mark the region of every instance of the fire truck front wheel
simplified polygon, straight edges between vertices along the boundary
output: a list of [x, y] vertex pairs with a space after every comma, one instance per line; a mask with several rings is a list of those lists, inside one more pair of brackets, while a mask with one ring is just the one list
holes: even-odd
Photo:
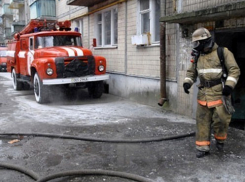
[[12, 82], [14, 90], [22, 90], [23, 86], [22, 82], [18, 81], [17, 78], [16, 72], [14, 68], [12, 71]]
[[49, 102], [49, 88], [48, 86], [44, 86], [42, 83], [42, 82], [39, 77], [38, 73], [36, 72], [34, 76], [34, 80], [33, 82], [34, 88], [34, 92], [35, 98], [38, 103], [45, 103]]
[[88, 92], [91, 97], [96, 98], [100, 98], [102, 95], [104, 91], [104, 85], [103, 81], [98, 81], [96, 82], [92, 82], [88, 84]]

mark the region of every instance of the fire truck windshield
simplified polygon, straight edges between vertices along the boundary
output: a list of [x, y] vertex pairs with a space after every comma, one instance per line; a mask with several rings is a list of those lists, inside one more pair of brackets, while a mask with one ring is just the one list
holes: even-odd
[[60, 46], [82, 46], [81, 41], [81, 37], [69, 35], [56, 35], [52, 36], [40, 36], [36, 38], [35, 47], [36, 49], [41, 48], [49, 47]]

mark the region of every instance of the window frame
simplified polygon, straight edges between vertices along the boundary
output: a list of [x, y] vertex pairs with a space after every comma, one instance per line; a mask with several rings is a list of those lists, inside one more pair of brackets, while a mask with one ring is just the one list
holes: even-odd
[[81, 33], [82, 36], [84, 31], [83, 29], [84, 25], [83, 26], [84, 22], [83, 24], [83, 18], [79, 19], [76, 19], [75, 22], [75, 28], [78, 28], [78, 32]]
[[[156, 4], [156, 0], [149, 0], [149, 9], [141, 10], [140, 9], [140, 4], [141, 0], [137, 0], [137, 34], [139, 35], [144, 34], [143, 30], [142, 29], [142, 15], [148, 13], [149, 13], [150, 25], [151, 43], [152, 44], [160, 44], [160, 40], [155, 40], [156, 36], [156, 18], [155, 14]], [[160, 29], [160, 22], [158, 28]], [[161, 7], [160, 10], [161, 12]], [[160, 2], [161, 4], [161, 1]]]
[[[98, 12], [95, 15], [95, 34], [97, 46], [97, 48], [104, 48], [117, 47], [118, 43], [118, 10], [117, 6], [113, 6], [113, 7], [108, 8]], [[105, 25], [106, 27], [105, 20], [105, 13], [107, 12], [110, 11], [110, 20], [111, 18], [110, 27], [110, 44], [106, 44]], [[116, 18], [117, 24], [117, 30], [114, 29], [115, 23], [115, 17], [114, 10], [116, 10], [117, 14], [117, 20]], [[99, 31], [99, 27], [101, 24], [101, 32]], [[99, 19], [99, 15], [101, 15], [101, 22]], [[100, 33], [101, 35], [101, 43], [100, 40]], [[116, 43], [115, 39], [116, 37], [117, 41]]]

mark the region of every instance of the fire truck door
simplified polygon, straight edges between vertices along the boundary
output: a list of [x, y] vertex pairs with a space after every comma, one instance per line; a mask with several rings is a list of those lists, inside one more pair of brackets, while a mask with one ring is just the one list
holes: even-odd
[[31, 74], [31, 66], [32, 62], [34, 59], [34, 39], [35, 38], [31, 37], [29, 39], [29, 49], [27, 55], [27, 71], [30, 76]]
[[19, 73], [22, 75], [27, 75], [27, 59], [28, 45], [28, 41], [24, 38], [20, 40], [20, 50], [18, 54], [19, 62]]

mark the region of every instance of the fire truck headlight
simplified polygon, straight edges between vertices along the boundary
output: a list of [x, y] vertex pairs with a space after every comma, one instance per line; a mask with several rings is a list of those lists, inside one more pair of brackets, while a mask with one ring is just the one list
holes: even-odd
[[47, 68], [46, 73], [48, 74], [46, 75], [50, 75], [49, 76], [53, 74], [53, 69], [51, 68]]
[[101, 64], [98, 68], [99, 71], [102, 72], [104, 71], [104, 66], [102, 65]]

